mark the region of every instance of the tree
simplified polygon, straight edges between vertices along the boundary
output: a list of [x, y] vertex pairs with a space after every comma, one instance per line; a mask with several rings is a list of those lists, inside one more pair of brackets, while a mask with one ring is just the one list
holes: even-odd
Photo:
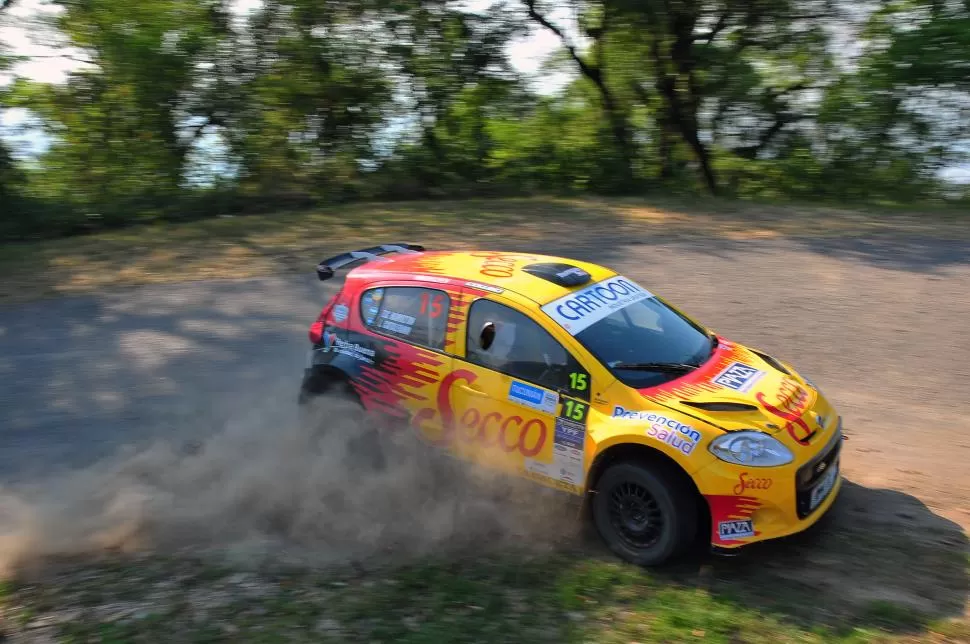
[[620, 190], [628, 190], [634, 187], [634, 162], [635, 154], [626, 111], [607, 82], [606, 45], [614, 26], [616, 14], [614, 4], [609, 0], [591, 6], [580, 22], [584, 35], [592, 40], [589, 54], [580, 53], [577, 47], [561, 28], [552, 23], [536, 6], [536, 0], [523, 0], [530, 19], [557, 36], [584, 78], [594, 85], [601, 99], [603, 112], [608, 121], [616, 149], [622, 161], [618, 181]]

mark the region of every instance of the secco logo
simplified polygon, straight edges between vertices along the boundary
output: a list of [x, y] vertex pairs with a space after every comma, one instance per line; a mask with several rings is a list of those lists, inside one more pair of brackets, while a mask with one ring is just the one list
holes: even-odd
[[651, 424], [647, 431], [647, 436], [665, 443], [687, 455], [691, 454], [701, 439], [701, 433], [691, 426], [654, 412], [628, 410], [621, 406], [615, 406], [612, 417], [640, 421]]
[[[807, 409], [809, 397], [808, 391], [786, 378], [776, 396], [776, 404], [770, 403], [760, 391], [755, 398], [762, 404], [767, 411], [787, 421], [786, 429], [792, 439], [802, 445], [809, 445], [811, 437], [815, 435], [816, 431], [811, 430], [802, 416]], [[824, 430], [824, 422], [819, 422], [819, 428]]]
[[543, 306], [542, 310], [572, 335], [576, 335], [605, 317], [633, 303], [653, 297], [651, 293], [629, 280], [621, 276], [615, 276], [565, 296]]
[[541, 418], [527, 418], [517, 415], [505, 416], [498, 412], [484, 412], [468, 407], [458, 420], [451, 399], [451, 390], [460, 381], [471, 385], [477, 378], [477, 374], [467, 370], [458, 370], [448, 374], [442, 379], [437, 395], [437, 409], [423, 408], [413, 415], [411, 426], [424, 434], [423, 422], [435, 420], [436, 415], [440, 415], [441, 432], [436, 438], [426, 437], [432, 444], [443, 447], [451, 446], [458, 441], [468, 444], [477, 444], [485, 448], [498, 448], [509, 454], [516, 452], [526, 457], [535, 457], [544, 449], [550, 429]]
[[507, 278], [513, 276], [516, 262], [516, 257], [503, 254], [477, 253], [473, 253], [472, 256], [484, 258], [479, 272], [483, 275], [495, 278]]

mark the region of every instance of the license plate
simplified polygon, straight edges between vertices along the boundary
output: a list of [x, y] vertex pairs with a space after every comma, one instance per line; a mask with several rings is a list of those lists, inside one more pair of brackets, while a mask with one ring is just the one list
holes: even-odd
[[830, 469], [823, 476], [821, 480], [811, 492], [810, 501], [810, 510], [814, 510], [822, 503], [832, 490], [838, 478], [839, 472], [839, 464], [837, 460]]

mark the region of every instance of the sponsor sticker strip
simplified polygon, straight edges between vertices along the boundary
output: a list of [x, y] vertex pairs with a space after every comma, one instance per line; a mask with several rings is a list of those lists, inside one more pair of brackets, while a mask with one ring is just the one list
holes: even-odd
[[690, 455], [700, 442], [702, 435], [696, 428], [655, 412], [628, 410], [618, 405], [613, 408], [613, 418], [649, 423], [646, 435], [670, 446], [686, 455]]
[[369, 364], [374, 364], [375, 350], [364, 346], [341, 339], [334, 332], [326, 332], [323, 334], [324, 346], [319, 350], [323, 352], [331, 352], [347, 356], [359, 361]]
[[653, 294], [623, 276], [614, 276], [553, 301], [541, 307], [544, 312], [572, 335], [576, 335], [597, 322], [617, 311], [636, 302], [653, 297]]
[[740, 362], [733, 362], [711, 380], [716, 384], [743, 393], [748, 392], [751, 388], [765, 373], [753, 367]]
[[378, 327], [389, 331], [403, 335], [410, 335], [416, 318], [412, 316], [387, 310], [380, 312], [380, 320]]
[[558, 403], [558, 396], [552, 392], [520, 381], [513, 380], [510, 385], [508, 396], [509, 400], [518, 404], [547, 413], [554, 414]]
[[583, 487], [584, 459], [584, 446], [586, 430], [583, 424], [560, 417], [556, 419], [553, 446], [553, 463], [544, 463], [532, 458], [526, 459], [525, 467], [528, 472], [561, 482], [574, 487]]
[[722, 521], [718, 523], [718, 531], [719, 537], [723, 540], [732, 540], [742, 538], [755, 537], [755, 531], [753, 525], [753, 520], [749, 519], [741, 520]]

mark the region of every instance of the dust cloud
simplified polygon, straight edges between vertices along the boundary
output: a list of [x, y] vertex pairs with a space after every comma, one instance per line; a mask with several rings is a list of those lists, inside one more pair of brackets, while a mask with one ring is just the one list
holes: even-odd
[[161, 441], [139, 450], [120, 453], [89, 468], [67, 472], [33, 484], [0, 491], [0, 574], [9, 575], [42, 569], [46, 562], [115, 553], [171, 553], [188, 549], [231, 558], [236, 565], [278, 559], [323, 565], [373, 560], [390, 561], [467, 548], [475, 552], [511, 546], [548, 549], [577, 525], [575, 507], [533, 484], [471, 470], [419, 443], [409, 428], [381, 434], [382, 463], [375, 463], [370, 445], [360, 440], [367, 435], [358, 410], [348, 402], [323, 398], [310, 419], [281, 423], [281, 404], [239, 410], [234, 421], [190, 447]]

